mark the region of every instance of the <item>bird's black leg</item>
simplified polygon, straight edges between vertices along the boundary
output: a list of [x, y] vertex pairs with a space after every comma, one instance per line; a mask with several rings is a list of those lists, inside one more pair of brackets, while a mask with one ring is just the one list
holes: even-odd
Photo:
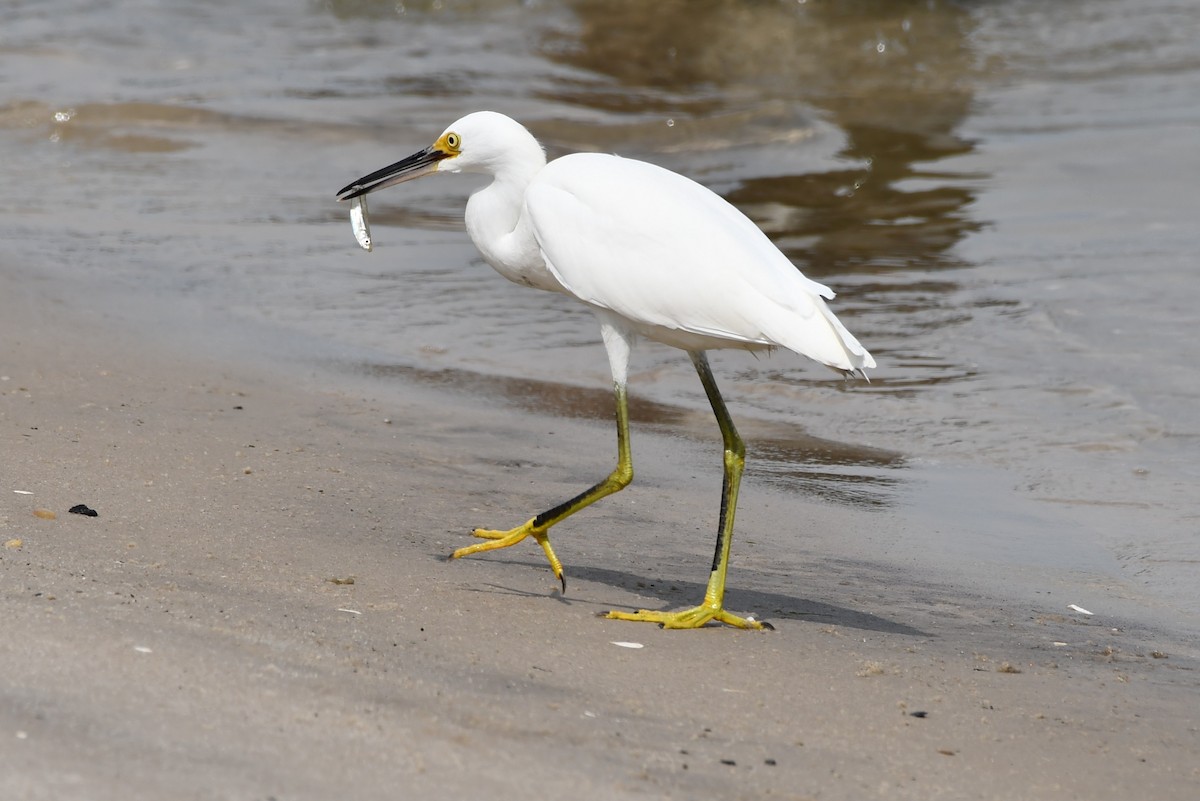
[[769, 624], [733, 615], [723, 610], [723, 597], [730, 553], [738, 492], [745, 459], [745, 448], [723, 401], [704, 352], [695, 351], [689, 353], [708, 397], [722, 434], [724, 449], [724, 477], [715, 554], [703, 603], [695, 608], [673, 613], [642, 610], [635, 613], [609, 612], [609, 618], [655, 622], [667, 628], [697, 628], [713, 620], [742, 628], [770, 628]]

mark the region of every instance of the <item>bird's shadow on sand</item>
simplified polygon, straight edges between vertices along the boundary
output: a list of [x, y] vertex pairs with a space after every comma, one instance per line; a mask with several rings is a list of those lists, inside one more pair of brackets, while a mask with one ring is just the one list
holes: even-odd
[[[795, 620], [876, 632], [926, 638], [933, 635], [900, 622], [857, 610], [776, 592], [731, 587], [726, 590], [725, 607], [736, 614], [753, 614], [757, 619], [766, 621]], [[575, 565], [569, 570], [566, 594], [554, 590], [554, 596], [567, 605], [580, 600], [571, 598], [570, 586], [572, 579], [605, 585], [659, 600], [659, 605], [645, 603], [640, 606], [622, 606], [589, 600], [585, 603], [598, 605], [597, 613], [602, 613], [612, 608], [622, 611], [635, 611], [640, 608], [662, 611], [677, 610], [698, 604], [703, 597], [707, 585], [698, 582], [673, 579], [648, 580], [648, 576], [605, 568]], [[531, 592], [494, 584], [479, 584], [474, 591], [518, 595], [524, 597], [544, 597], [543, 593]], [[545, 564], [514, 560], [507, 564], [527, 566], [533, 569], [545, 570]]]

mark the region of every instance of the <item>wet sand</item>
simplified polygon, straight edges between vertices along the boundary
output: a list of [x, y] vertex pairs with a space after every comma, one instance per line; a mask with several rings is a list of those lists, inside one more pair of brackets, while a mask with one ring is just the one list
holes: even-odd
[[[634, 430], [636, 484], [555, 530], [570, 582], [564, 598], [533, 544], [474, 560], [445, 561], [473, 525], [512, 526], [606, 471], [612, 434], [605, 424], [535, 414], [484, 398], [401, 384], [382, 402], [363, 385], [256, 360], [253, 346], [240, 359], [177, 345], [24, 271], [7, 269], [0, 290], [0, 329], [6, 356], [0, 375], [0, 437], [5, 449], [0, 504], [0, 583], [5, 635], [0, 646], [0, 796], [9, 799], [526, 798], [531, 797], [1039, 799], [1193, 798], [1200, 783], [1196, 661], [1164, 634], [1070, 613], [1056, 599], [1042, 608], [937, 584], [921, 572], [868, 558], [872, 531], [913, 525], [904, 506], [871, 515], [748, 483], [743, 498], [727, 605], [772, 620], [775, 632], [670, 631], [595, 617], [607, 608], [679, 608], [700, 598], [711, 546], [710, 514], [719, 482], [713, 443]], [[776, 549], [753, 533], [799, 520], [861, 550]], [[98, 510], [97, 518], [67, 512], [80, 502]]]

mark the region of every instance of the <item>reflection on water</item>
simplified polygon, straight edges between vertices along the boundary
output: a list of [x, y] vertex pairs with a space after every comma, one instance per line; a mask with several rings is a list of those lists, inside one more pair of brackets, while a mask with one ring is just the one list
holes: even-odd
[[[605, 102], [602, 107], [624, 116], [654, 116], [663, 135], [662, 115], [670, 116], [676, 135], [693, 144], [715, 139], [736, 152], [756, 128], [755, 116], [766, 114], [777, 137], [781, 131], [778, 108], [809, 109], [809, 127], [816, 116], [832, 123], [846, 138], [830, 170], [743, 175], [726, 197], [749, 213], [807, 272], [817, 276], [962, 263], [946, 252], [980, 224], [963, 211], [973, 198], [972, 186], [929, 165], [971, 151], [971, 144], [954, 133], [971, 107], [975, 57], [967, 43], [971, 17], [959, 5], [924, 2], [853, 2], [795, 7], [779, 3], [581, 1], [570, 5], [579, 18], [578, 27], [546, 33], [542, 47], [548, 57], [618, 81], [622, 105]], [[558, 100], [592, 106], [591, 95], [575, 89]], [[612, 87], [597, 80], [597, 90], [612, 95]]]
[[[965, 211], [975, 193], [960, 177], [937, 176], [917, 166], [970, 152], [966, 143], [880, 128], [846, 128], [850, 145], [839, 154], [864, 164], [859, 168], [796, 176], [787, 175], [752, 179], [728, 195], [728, 199], [751, 213], [787, 254], [815, 276], [900, 269], [908, 270], [963, 266], [963, 261], [949, 252], [964, 237], [982, 226]], [[775, 207], [787, 210], [785, 214], [767, 212]]]

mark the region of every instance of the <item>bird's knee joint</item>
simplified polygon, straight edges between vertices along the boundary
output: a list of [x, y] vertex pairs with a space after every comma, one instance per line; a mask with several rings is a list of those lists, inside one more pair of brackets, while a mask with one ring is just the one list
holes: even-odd
[[620, 469], [616, 470], [609, 478], [609, 483], [617, 490], [623, 489], [633, 482], [633, 470], [630, 468], [625, 470]]

